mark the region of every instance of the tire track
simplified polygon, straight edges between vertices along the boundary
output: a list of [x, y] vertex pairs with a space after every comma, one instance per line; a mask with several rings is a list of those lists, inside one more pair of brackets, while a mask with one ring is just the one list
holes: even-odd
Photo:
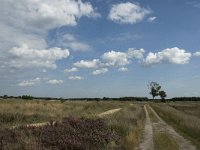
[[152, 150], [154, 149], [153, 138], [153, 130], [152, 123], [150, 119], [149, 114], [147, 110], [146, 105], [144, 105], [144, 107], [146, 118], [144, 131], [143, 136], [143, 141], [140, 145], [139, 149], [144, 150]]
[[166, 132], [173, 137], [179, 146], [179, 149], [182, 150], [196, 150], [196, 147], [189, 141], [175, 131], [174, 128], [169, 125], [161, 118], [159, 116], [151, 106], [148, 106], [155, 116], [157, 117], [158, 121], [157, 123], [154, 123], [153, 128], [154, 126], [155, 130], [157, 130], [161, 132]]

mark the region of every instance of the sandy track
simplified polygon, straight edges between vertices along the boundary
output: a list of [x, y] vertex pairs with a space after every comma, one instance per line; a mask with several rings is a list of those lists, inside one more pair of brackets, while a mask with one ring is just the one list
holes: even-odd
[[[110, 115], [121, 110], [121, 108], [116, 108], [118, 109], [114, 109], [106, 111], [97, 115], [99, 117], [107, 117], [105, 116]], [[44, 122], [42, 123], [36, 123], [24, 125], [19, 125], [21, 126], [32, 127], [39, 127], [51, 124], [48, 122]], [[18, 126], [13, 126], [12, 128], [14, 129], [15, 128], [20, 127]], [[53, 124], [55, 124], [55, 121], [53, 121]]]
[[[31, 124], [21, 125], [11, 127], [12, 129], [13, 127], [13, 129], [21, 126], [28, 127], [39, 127], [47, 125], [51, 125], [50, 124], [49, 122], [44, 122], [42, 123], [35, 123]], [[55, 122], [56, 121], [52, 122], [55, 123]]]
[[110, 115], [117, 112], [121, 110], [121, 108], [116, 108], [118, 109], [114, 109], [106, 111], [102, 113], [98, 114], [98, 117], [104, 117], [108, 115]]
[[146, 118], [144, 131], [143, 136], [143, 141], [140, 145], [139, 149], [144, 150], [152, 150], [154, 149], [153, 138], [153, 130], [152, 123], [150, 119], [149, 114], [147, 110], [146, 105], [144, 105], [144, 107]]
[[169, 125], [161, 118], [158, 115], [151, 106], [148, 106], [153, 113], [158, 119], [158, 122], [157, 123], [153, 123], [153, 127], [155, 131], [156, 130], [160, 132], [166, 132], [174, 138], [179, 146], [179, 149], [182, 150], [196, 150], [196, 147], [189, 141], [179, 134]]

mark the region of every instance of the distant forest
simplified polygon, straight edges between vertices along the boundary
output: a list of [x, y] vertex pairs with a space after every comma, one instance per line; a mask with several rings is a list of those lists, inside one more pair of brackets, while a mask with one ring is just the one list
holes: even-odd
[[[17, 96], [13, 96], [3, 95], [5, 96], [0, 96], [1, 99], [16, 99], [33, 100], [58, 100], [65, 101], [69, 100], [86, 101], [160, 101], [160, 99], [150, 99], [146, 97], [128, 97], [112, 98], [108, 97], [98, 98], [65, 98], [59, 97], [61, 98], [45, 97], [35, 97], [28, 95]], [[165, 100], [167, 101], [200, 101], [200, 97], [173, 97], [175, 98], [167, 99]]]

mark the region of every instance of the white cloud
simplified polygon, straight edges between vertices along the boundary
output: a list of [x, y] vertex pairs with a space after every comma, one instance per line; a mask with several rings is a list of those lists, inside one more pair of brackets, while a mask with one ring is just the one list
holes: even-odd
[[120, 23], [129, 24], [133, 24], [142, 21], [147, 15], [151, 13], [152, 12], [148, 9], [141, 7], [140, 5], [128, 2], [124, 3], [121, 3], [113, 5], [110, 11], [108, 18], [113, 21]]
[[80, 76], [71, 76], [67, 78], [70, 80], [83, 80], [84, 78]]
[[19, 83], [18, 86], [23, 87], [30, 87], [40, 83], [41, 80], [38, 76], [37, 78], [29, 80], [25, 80]]
[[16, 27], [27, 29], [27, 28], [35, 30], [41, 30], [39, 31], [46, 29], [46, 30], [57, 27], [65, 25], [68, 25], [73, 26], [77, 24], [77, 20], [82, 17], [84, 16], [89, 17], [96, 17], [100, 16], [97, 14], [92, 6], [89, 2], [83, 2], [80, 0], [77, 1], [73, 0], [58, 0], [60, 1], [51, 0], [1, 0], [0, 12], [1, 14], [0, 16], [0, 20], [4, 20], [7, 24], [11, 24]]
[[111, 52], [107, 52], [105, 53], [101, 56], [103, 63], [107, 66], [123, 66], [129, 64], [130, 62], [128, 59], [127, 54], [123, 52], [109, 51]]
[[[101, 59], [94, 59], [90, 61], [86, 60], [82, 60], [74, 63], [73, 65], [77, 67], [84, 68], [98, 68], [115, 67], [122, 67], [127, 65], [131, 63], [131, 60], [135, 58], [135, 59], [142, 60], [144, 55], [145, 51], [144, 49], [139, 49], [129, 48], [128, 51], [124, 52], [114, 51], [114, 50], [106, 52], [99, 58]], [[100, 70], [98, 69], [97, 69], [98, 71]]]
[[128, 70], [128, 68], [124, 67], [122, 67], [117, 70], [123, 72], [129, 71]]
[[[79, 18], [84, 17], [95, 18], [100, 16], [93, 7], [90, 2], [84, 2], [81, 0], [26, 0], [1, 0], [0, 11], [0, 40], [1, 46], [0, 50], [1, 54], [0, 56], [0, 60], [7, 63], [0, 62], [2, 66], [6, 66], [3, 68], [13, 67], [18, 68], [22, 66], [29, 66], [40, 67], [43, 62], [46, 69], [47, 68], [55, 68], [56, 66], [55, 61], [53, 62], [50, 60], [44, 58], [44, 61], [36, 59], [37, 60], [24, 61], [24, 58], [21, 62], [20, 59], [21, 58], [12, 60], [13, 55], [9, 52], [18, 47], [20, 47], [24, 42], [28, 45], [30, 49], [35, 50], [46, 50], [48, 46], [45, 40], [47, 34], [49, 30], [55, 28], [63, 26], [73, 26], [77, 25]], [[91, 47], [85, 43], [75, 39], [69, 43], [67, 48], [69, 48], [75, 51], [86, 51], [91, 49]], [[1, 69], [6, 72], [6, 69]], [[26, 52], [29, 53], [30, 51]]]
[[69, 49], [70, 47], [73, 51], [80, 52], [84, 52], [91, 51], [92, 48], [88, 45], [88, 44], [77, 41], [73, 41], [73, 42], [68, 43]]
[[53, 48], [40, 50], [36, 49], [32, 49], [27, 46], [29, 45], [24, 44], [20, 47], [16, 47], [12, 48], [9, 52], [11, 54], [12, 58], [10, 61], [4, 63], [7, 65], [14, 68], [30, 68], [35, 67], [50, 68], [54, 69], [57, 67], [56, 62], [56, 60], [60, 60], [69, 56], [69, 52], [67, 49], [63, 50], [59, 48]]
[[[44, 37], [43, 39], [43, 35], [37, 34], [28, 34], [16, 28], [14, 28], [5, 24], [0, 21], [0, 40], [1, 46], [0, 50], [3, 51], [3, 50], [7, 51], [7, 50], [12, 48], [14, 46], [18, 46], [23, 43], [27, 43], [30, 46], [34, 48], [44, 48], [46, 47], [46, 43]], [[0, 15], [1, 17], [1, 13]]]
[[98, 69], [92, 72], [93, 76], [94, 75], [104, 74], [109, 71], [108, 70], [107, 68], [100, 68], [102, 69]]
[[74, 35], [70, 34], [64, 34], [63, 36], [63, 33], [58, 33], [54, 36], [57, 36], [52, 40], [48, 42], [53, 43], [51, 44], [55, 45], [59, 47], [63, 47], [71, 49], [72, 51], [79, 52], [87, 52], [92, 50], [92, 47], [86, 43], [77, 39]]
[[191, 53], [187, 52], [183, 49], [179, 49], [178, 47], [173, 47], [175, 48], [168, 48], [161, 51], [162, 52], [152, 53], [153, 52], [148, 53], [147, 57], [144, 59], [143, 63], [146, 65], [150, 65], [162, 63], [166, 63], [179, 64], [184, 64], [188, 63], [191, 57]]
[[149, 22], [153, 22], [158, 18], [154, 16], [155, 17], [149, 17], [148, 20]]
[[63, 80], [58, 80], [55, 79], [47, 81], [47, 83], [55, 85], [56, 84], [62, 84], [63, 82]]
[[69, 69], [65, 69], [64, 72], [69, 73], [77, 72], [79, 70], [77, 68], [73, 67]]
[[133, 48], [129, 48], [128, 51], [127, 56], [128, 54], [128, 58], [131, 58], [142, 59], [145, 52], [145, 50], [141, 48], [142, 49], [138, 49], [138, 50]]
[[82, 68], [98, 68], [98, 67], [100, 64], [101, 63], [99, 59], [93, 59], [92, 61], [82, 60], [73, 64], [74, 66]]
[[200, 56], [200, 52], [196, 52], [192, 55], [196, 56]]

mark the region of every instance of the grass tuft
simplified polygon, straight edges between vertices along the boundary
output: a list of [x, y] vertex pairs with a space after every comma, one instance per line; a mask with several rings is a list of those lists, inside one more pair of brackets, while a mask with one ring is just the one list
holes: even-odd
[[164, 132], [158, 132], [156, 133], [155, 131], [154, 138], [154, 149], [157, 150], [179, 150], [179, 147], [175, 140], [168, 134]]

